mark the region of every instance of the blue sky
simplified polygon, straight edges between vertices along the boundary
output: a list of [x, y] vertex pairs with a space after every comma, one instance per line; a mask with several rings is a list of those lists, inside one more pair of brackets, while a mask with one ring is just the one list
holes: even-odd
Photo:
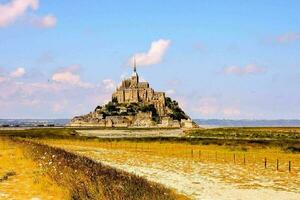
[[96, 105], [107, 102], [112, 92], [123, 77], [131, 74], [129, 63], [133, 55], [137, 56], [139, 74], [144, 79], [150, 82], [151, 86], [158, 91], [166, 91], [167, 95], [177, 100], [190, 116], [194, 118], [266, 119], [300, 119], [300, 113], [300, 17], [299, 13], [300, 2], [295, 0], [279, 1], [264, 0], [256, 1], [212, 1], [157, 1], [107, 1], [93, 0], [83, 1], [17, 0], [0, 0], [0, 118], [67, 118], [93, 110]]

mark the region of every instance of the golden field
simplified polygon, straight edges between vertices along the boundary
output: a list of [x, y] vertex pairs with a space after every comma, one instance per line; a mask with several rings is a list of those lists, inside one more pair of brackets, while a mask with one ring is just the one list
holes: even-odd
[[[202, 129], [180, 133], [176, 130], [171, 138], [172, 130], [168, 130], [166, 136], [162, 135], [165, 130], [151, 130], [151, 135], [142, 137], [144, 130], [125, 130], [115, 138], [111, 137], [112, 133], [118, 132], [118, 130], [84, 129], [77, 130], [68, 128], [56, 129], [8, 130], [0, 131], [4, 152], [13, 151], [18, 158], [9, 160], [9, 156], [1, 156], [2, 161], [6, 163], [1, 169], [1, 176], [10, 175], [6, 180], [0, 183], [0, 194], [6, 198], [18, 196], [14, 193], [21, 190], [20, 194], [25, 195], [24, 191], [29, 190], [21, 184], [28, 184], [31, 188], [29, 198], [51, 199], [53, 196], [51, 191], [57, 191], [54, 196], [59, 198], [62, 193], [62, 199], [218, 199], [243, 199], [247, 200], [262, 199], [280, 200], [285, 199], [295, 200], [300, 198], [300, 179], [299, 128], [232, 128]], [[27, 175], [26, 182], [23, 178], [15, 185], [6, 188], [5, 184], [19, 175], [21, 170], [25, 170]], [[26, 162], [29, 167], [24, 167], [20, 162]], [[17, 166], [22, 166], [20, 169], [12, 168]], [[125, 138], [128, 131], [130, 137]], [[138, 137], [132, 136], [138, 133]], [[49, 190], [43, 190], [44, 186]], [[42, 198], [44, 194], [48, 198]], [[51, 187], [45, 186], [50, 183]], [[160, 134], [155, 135], [156, 131]]]
[[[289, 153], [278, 147], [262, 147], [259, 145], [237, 146], [217, 145], [193, 145], [188, 143], [160, 142], [148, 142], [120, 141], [66, 140], [51, 139], [49, 140], [43, 140], [44, 143], [65, 149], [91, 158], [100, 162], [144, 176], [150, 180], [162, 183], [183, 194], [195, 199], [207, 197], [200, 193], [198, 194], [199, 184], [210, 184], [205, 181], [201, 181], [202, 177], [206, 177], [216, 184], [219, 182], [227, 184], [233, 187], [219, 191], [224, 193], [236, 188], [242, 193], [248, 193], [263, 190], [267, 190], [270, 198], [281, 197], [289, 197], [292, 199], [299, 197], [300, 189], [300, 156], [296, 153]], [[162, 174], [174, 175], [174, 180], [165, 181], [170, 177], [166, 177]], [[180, 185], [180, 179], [184, 180], [188, 183]], [[278, 161], [278, 170], [277, 167], [277, 159]]]
[[68, 191], [58, 186], [46, 173], [43, 168], [36, 163], [31, 160], [23, 149], [18, 146], [9, 140], [0, 137], [0, 199], [17, 199], [15, 200], [24, 199], [43, 199], [47, 200], [54, 199], [64, 199], [68, 198]]

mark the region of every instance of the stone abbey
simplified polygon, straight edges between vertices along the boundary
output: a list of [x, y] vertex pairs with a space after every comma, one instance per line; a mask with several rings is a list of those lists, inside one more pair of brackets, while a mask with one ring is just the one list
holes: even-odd
[[136, 70], [136, 66], [134, 66], [134, 71], [131, 77], [128, 79], [123, 80], [121, 84], [113, 94], [112, 96], [116, 99], [118, 103], [136, 103], [153, 104], [157, 111], [160, 116], [164, 116], [165, 114], [165, 93], [163, 92], [156, 92], [150, 87], [148, 82], [139, 82], [139, 78], [138, 74]]
[[135, 63], [132, 76], [122, 81], [120, 85], [112, 95], [111, 101], [102, 106], [96, 106], [95, 110], [85, 115], [75, 117], [70, 121], [69, 126], [84, 126], [107, 127], [170, 127], [177, 128], [184, 127], [191, 128], [197, 126], [184, 112], [179, 106], [177, 102], [166, 96], [164, 92], [156, 92], [150, 86], [148, 82], [139, 82], [139, 76], [136, 70], [136, 66]]

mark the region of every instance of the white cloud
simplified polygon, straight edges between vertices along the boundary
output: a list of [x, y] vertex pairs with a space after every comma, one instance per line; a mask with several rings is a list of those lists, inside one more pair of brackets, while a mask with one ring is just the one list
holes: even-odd
[[11, 72], [9, 76], [12, 78], [18, 78], [24, 76], [26, 72], [25, 69], [20, 67], [21, 68], [18, 68], [14, 71]]
[[166, 91], [166, 94], [171, 95], [176, 93], [177, 92], [173, 89], [170, 89]]
[[116, 87], [116, 86], [115, 82], [111, 79], [105, 79], [103, 80], [102, 81], [103, 85], [106, 90], [110, 90], [111, 91], [115, 89]]
[[202, 96], [204, 97], [199, 97], [193, 98], [189, 97], [184, 99], [188, 99], [187, 100], [186, 104], [187, 106], [185, 111], [189, 112], [193, 115], [198, 117], [211, 118], [225, 118], [232, 119], [240, 117], [242, 113], [238, 105], [226, 105], [223, 100], [219, 97], [209, 96]]
[[206, 117], [213, 115], [217, 113], [219, 108], [217, 101], [218, 100], [212, 97], [205, 97], [203, 98], [202, 98], [197, 102], [195, 106], [193, 106], [193, 111], [202, 115]]
[[[0, 4], [0, 29], [2, 26], [2, 28], [12, 24], [21, 17], [26, 15], [29, 10], [37, 10], [39, 7], [39, 0], [10, 0], [9, 2], [2, 4]], [[34, 25], [36, 25], [40, 27], [47, 28], [53, 27], [56, 25], [57, 19], [52, 15], [47, 15], [45, 16], [41, 16], [43, 17], [37, 16], [33, 17], [30, 21], [32, 21]]]
[[248, 64], [243, 67], [235, 66], [230, 66], [223, 68], [223, 73], [228, 74], [243, 75], [254, 74], [258, 74], [263, 73], [267, 70], [264, 67], [258, 66], [254, 64]]
[[[87, 83], [82, 81], [77, 73], [76, 66], [71, 66], [71, 67], [61, 70], [56, 73], [65, 74], [68, 72], [73, 75], [66, 75], [73, 78], [63, 79], [64, 75], [57, 79], [58, 81], [47, 81], [47, 79], [42, 81], [25, 79], [26, 80], [21, 80], [10, 78], [6, 78], [6, 76], [0, 77], [6, 80], [4, 83], [0, 83], [0, 109], [1, 107], [0, 117], [5, 118], [29, 118], [33, 117], [40, 118], [69, 118], [75, 115], [84, 114], [89, 112], [95, 108], [96, 106], [108, 101], [111, 97], [111, 91], [107, 90], [106, 86], [110, 88], [112, 87], [112, 81], [101, 81], [101, 84], [97, 85], [93, 85], [92, 83]], [[93, 86], [91, 87], [86, 87], [84, 86]], [[76, 78], [77, 75], [80, 78]]]
[[37, 26], [43, 28], [48, 28], [55, 27], [57, 22], [57, 20], [55, 16], [51, 15], [46, 15], [48, 16], [41, 17], [37, 17], [32, 20], [32, 23]]
[[37, 0], [11, 0], [11, 1], [5, 4], [0, 4], [0, 27], [4, 27], [9, 25], [13, 23], [17, 18], [25, 14], [28, 9], [37, 10], [39, 6], [39, 1]]
[[78, 66], [76, 65], [72, 65], [74, 66], [69, 67], [57, 72], [52, 75], [52, 80], [58, 83], [67, 84], [75, 86], [77, 86], [85, 88], [90, 88], [94, 86], [91, 83], [83, 82], [78, 74], [76, 74], [77, 69], [78, 71]]
[[134, 57], [138, 66], [144, 66], [156, 64], [161, 62], [165, 54], [171, 43], [171, 41], [169, 40], [160, 39], [160, 40], [152, 42], [151, 45], [150, 49], [145, 53], [137, 53], [133, 56], [132, 56], [128, 62], [130, 66], [133, 66], [133, 63]]

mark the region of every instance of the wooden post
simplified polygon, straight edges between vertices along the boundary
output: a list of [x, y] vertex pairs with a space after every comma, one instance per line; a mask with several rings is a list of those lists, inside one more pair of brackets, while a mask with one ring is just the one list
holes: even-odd
[[291, 161], [289, 161], [289, 172], [291, 172]]
[[191, 149], [191, 156], [193, 159], [193, 149]]
[[279, 160], [277, 158], [276, 163], [276, 169], [278, 172], [279, 168]]
[[201, 150], [199, 150], [199, 159], [201, 159]]
[[236, 156], [234, 152], [233, 158], [234, 160], [234, 165], [236, 162]]
[[265, 156], [264, 166], [266, 170], [267, 167], [267, 158]]
[[215, 152], [215, 158], [217, 162], [217, 152]]
[[246, 158], [244, 153], [244, 160], [243, 158], [244, 164], [245, 166], [246, 163]]

